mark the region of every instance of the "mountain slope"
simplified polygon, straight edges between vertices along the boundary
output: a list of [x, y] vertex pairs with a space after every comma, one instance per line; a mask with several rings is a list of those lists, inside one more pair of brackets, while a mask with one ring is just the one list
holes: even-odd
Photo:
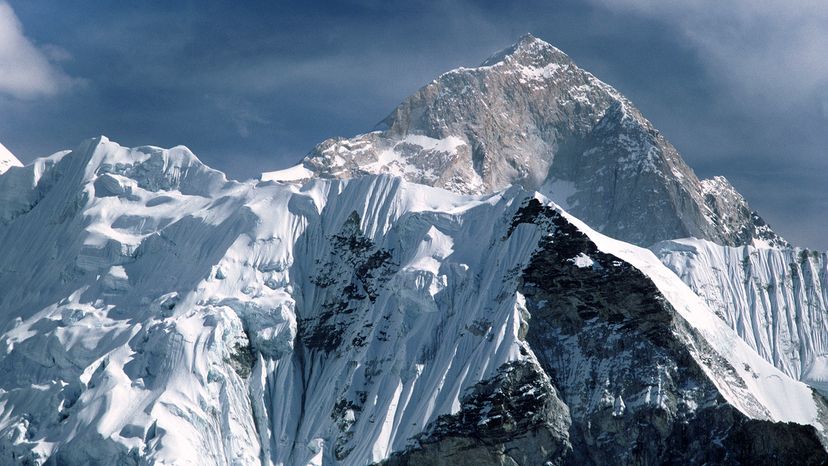
[[828, 260], [825, 253], [795, 248], [726, 247], [701, 240], [682, 239], [660, 243], [651, 247], [661, 260], [703, 298], [751, 347], [785, 373], [818, 389], [824, 394], [828, 393], [828, 312]]
[[301, 164], [288, 172], [263, 173], [263, 179], [303, 179], [314, 175], [344, 179], [366, 173], [391, 173], [411, 181], [465, 193], [489, 193], [513, 184], [542, 191], [583, 220], [609, 236], [646, 246], [662, 240], [693, 236], [728, 245], [750, 244], [754, 239], [784, 244], [743, 201], [733, 203], [711, 194], [713, 189], [722, 193], [736, 192], [723, 178], [701, 182], [670, 143], [616, 90], [575, 65], [565, 53], [528, 34], [513, 46], [490, 58], [477, 68], [461, 68], [445, 73], [404, 101], [381, 124], [379, 130], [349, 139], [330, 139], [318, 145]]
[[0, 174], [6, 172], [9, 168], [14, 167], [19, 167], [23, 164], [4, 146], [0, 144]]
[[100, 137], [0, 177], [0, 363], [0, 457], [9, 464], [111, 464], [362, 464], [382, 460], [418, 464], [444, 456], [532, 464], [689, 461], [818, 463], [824, 461], [824, 400], [759, 357], [649, 251], [602, 236], [539, 195], [516, 188], [488, 195], [464, 196], [386, 176], [368, 176], [352, 180], [314, 180], [304, 184], [236, 182], [205, 166], [185, 147], [127, 149]]
[[[823, 317], [828, 310], [825, 300], [807, 297], [823, 295], [824, 269], [817, 269], [813, 283], [802, 283], [802, 289], [784, 300], [762, 288], [744, 287], [741, 283], [766, 282], [768, 277], [793, 277], [798, 273], [792, 246], [776, 234], [724, 177], [699, 180], [668, 141], [621, 94], [574, 64], [563, 52], [534, 37], [528, 36], [475, 68], [460, 68], [444, 74], [403, 102], [375, 131], [349, 139], [330, 139], [317, 146], [300, 165], [284, 171], [263, 174], [263, 179], [300, 180], [314, 177], [347, 178], [367, 173], [391, 173], [413, 181], [461, 192], [490, 192], [514, 183], [540, 191], [590, 225], [607, 235], [665, 252], [665, 263], [680, 273], [753, 348], [786, 373], [823, 390], [822, 361]], [[745, 277], [723, 276], [716, 271], [740, 269], [743, 258], [727, 249], [742, 246], [764, 251], [771, 247], [778, 258], [745, 271]], [[701, 238], [708, 242], [704, 253], [679, 259], [685, 263], [679, 267], [661, 242], [688, 237]], [[714, 261], [702, 257], [709, 253], [716, 257]]]

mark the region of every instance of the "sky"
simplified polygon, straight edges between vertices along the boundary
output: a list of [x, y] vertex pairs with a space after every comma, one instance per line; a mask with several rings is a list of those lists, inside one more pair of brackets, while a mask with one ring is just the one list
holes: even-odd
[[627, 95], [679, 150], [700, 177], [725, 175], [776, 231], [798, 246], [828, 250], [828, 3], [823, 0], [684, 0], [680, 2], [657, 0], [418, 1], [347, 0], [334, 2], [298, 1], [116, 1], [0, 0], [0, 141], [24, 162], [78, 145], [82, 140], [102, 134], [126, 146], [186, 144], [207, 164], [240, 179], [294, 164], [317, 143], [331, 136], [350, 136], [368, 131], [406, 97], [445, 71], [461, 66], [474, 66], [528, 32], [562, 49], [580, 65]]

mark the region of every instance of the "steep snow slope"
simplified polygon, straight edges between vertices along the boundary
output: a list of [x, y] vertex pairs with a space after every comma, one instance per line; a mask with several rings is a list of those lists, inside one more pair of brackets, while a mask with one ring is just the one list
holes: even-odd
[[787, 374], [828, 393], [828, 299], [828, 261], [825, 253], [795, 248], [776, 248], [745, 246], [736, 248], [717, 245], [703, 240], [682, 239], [655, 244], [652, 249], [662, 261], [696, 291], [721, 318], [737, 331], [742, 338], [763, 357]]
[[[382, 175], [349, 180], [313, 180], [305, 184], [236, 182], [203, 165], [187, 148], [124, 148], [101, 137], [0, 177], [0, 368], [0, 457], [6, 463], [111, 464], [364, 464], [393, 456], [389, 461], [416, 461], [417, 455], [469, 451], [490, 462], [514, 458], [509, 446], [520, 445], [524, 464], [573, 461], [601, 464], [619, 457], [629, 462], [657, 462], [677, 453], [687, 460], [746, 461], [773, 458], [803, 462], [823, 460], [824, 402], [753, 352], [649, 251], [607, 239], [541, 197], [515, 188], [485, 196], [464, 196]], [[490, 441], [474, 440], [483, 432]]]
[[0, 174], [6, 172], [9, 168], [22, 166], [22, 163], [4, 146], [0, 143]]
[[295, 179], [314, 173], [321, 177], [347, 178], [366, 173], [387, 173], [403, 177], [410, 181], [444, 188], [461, 193], [490, 193], [516, 183], [530, 190], [540, 190], [571, 212], [609, 236], [645, 246], [661, 240], [685, 237], [699, 237], [730, 245], [750, 244], [755, 238], [781, 242], [723, 178], [700, 181], [665, 137], [619, 92], [574, 64], [566, 54], [540, 39], [527, 35], [514, 45], [473, 68], [459, 68], [443, 74], [400, 104], [380, 125], [376, 131], [346, 139], [330, 139], [320, 143], [293, 171], [262, 174], [262, 179]]

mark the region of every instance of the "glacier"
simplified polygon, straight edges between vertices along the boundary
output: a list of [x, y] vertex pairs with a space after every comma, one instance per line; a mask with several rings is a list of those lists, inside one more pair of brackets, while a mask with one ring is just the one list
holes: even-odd
[[698, 239], [681, 239], [655, 244], [651, 248], [661, 260], [705, 300], [712, 309], [764, 358], [789, 375], [802, 381], [828, 395], [828, 350], [826, 346], [828, 297], [828, 263], [825, 253], [799, 248], [780, 248], [747, 246], [729, 247]]

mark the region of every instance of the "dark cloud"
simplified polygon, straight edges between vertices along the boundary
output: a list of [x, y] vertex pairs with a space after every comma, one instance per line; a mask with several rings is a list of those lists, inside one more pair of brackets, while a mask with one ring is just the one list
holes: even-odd
[[326, 136], [348, 136], [369, 130], [405, 97], [446, 69], [474, 65], [529, 31], [566, 51], [576, 62], [627, 94], [682, 152], [701, 176], [726, 175], [777, 230], [798, 244], [828, 249], [825, 219], [828, 133], [828, 95], [823, 93], [826, 61], [820, 59], [825, 8], [810, 2], [797, 12], [774, 0], [757, 7], [745, 0], [718, 7], [705, 0], [665, 3], [646, 0], [534, 1], [503, 2], [457, 1], [231, 2], [227, 1], [117, 2], [103, 8], [93, 0], [72, 1], [10, 1], [26, 35], [52, 69], [85, 83], [47, 98], [25, 101], [0, 94], [0, 140], [25, 161], [74, 145], [82, 139], [103, 133], [125, 145], [189, 145], [205, 162], [239, 178], [292, 164]]

